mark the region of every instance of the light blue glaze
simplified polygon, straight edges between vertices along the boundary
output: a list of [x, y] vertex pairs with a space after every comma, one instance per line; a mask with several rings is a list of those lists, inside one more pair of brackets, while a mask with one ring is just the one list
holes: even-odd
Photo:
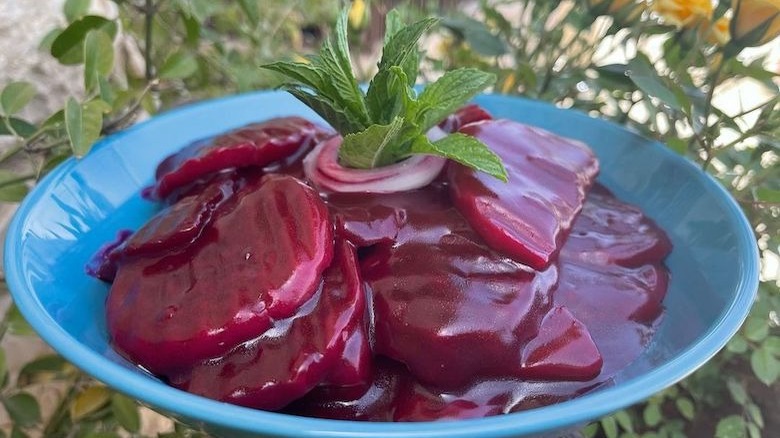
[[662, 145], [643, 138], [609, 122], [537, 102], [500, 96], [481, 96], [476, 100], [495, 115], [525, 122], [587, 142], [600, 157], [602, 172], [599, 180], [624, 200], [638, 204], [669, 233], [675, 248], [667, 262], [672, 274], [663, 323], [647, 353], [618, 376], [615, 385], [564, 403], [509, 415], [457, 422], [404, 424], [366, 423], [302, 418], [238, 407], [206, 399], [173, 389], [135, 368], [112, 351], [107, 340], [103, 310], [107, 286], [85, 274], [84, 267], [91, 255], [120, 229], [136, 227], [148, 218], [155, 207], [139, 198], [139, 190], [151, 182], [156, 164], [166, 155], [195, 140], [255, 121], [282, 115], [315, 116], [295, 99], [281, 92], [260, 92], [200, 103], [170, 111], [101, 141], [84, 160], [69, 159], [44, 179], [25, 200], [8, 230], [4, 262], [8, 285], [21, 312], [46, 342], [76, 366], [111, 386], [162, 411], [223, 432], [228, 436], [251, 435], [310, 437], [506, 437], [546, 433], [585, 422], [640, 401], [685, 377], [721, 349], [746, 317], [757, 290], [758, 258], [753, 232], [738, 206], [719, 184]]

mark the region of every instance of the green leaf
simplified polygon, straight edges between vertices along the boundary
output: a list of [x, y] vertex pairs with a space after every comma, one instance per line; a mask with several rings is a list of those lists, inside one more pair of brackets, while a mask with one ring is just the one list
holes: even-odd
[[761, 317], [754, 317], [756, 316], [748, 318], [742, 330], [745, 337], [749, 340], [755, 342], [760, 342], [769, 335], [769, 325], [767, 320]]
[[169, 56], [165, 61], [160, 69], [159, 76], [163, 79], [184, 79], [190, 77], [197, 71], [198, 67], [197, 61], [193, 55], [185, 51], [178, 51]]
[[111, 72], [114, 61], [114, 52], [112, 40], [108, 34], [102, 30], [92, 30], [87, 34], [84, 44], [84, 73], [85, 89], [91, 91], [97, 88], [99, 84], [99, 78], [107, 76]]
[[589, 424], [584, 428], [583, 428], [581, 432], [585, 438], [593, 438], [598, 435], [597, 434], [600, 428], [600, 423], [595, 422]]
[[87, 388], [76, 396], [69, 406], [69, 412], [72, 421], [77, 422], [95, 412], [108, 403], [111, 393], [105, 386], [98, 385], [94, 385]]
[[392, 148], [398, 144], [405, 120], [401, 117], [397, 117], [388, 125], [372, 125], [367, 129], [358, 133], [346, 135], [339, 151], [339, 158], [345, 165], [356, 168], [367, 169], [380, 166], [394, 162], [398, 157], [393, 154]]
[[690, 112], [690, 104], [682, 90], [673, 90], [674, 84], [661, 78], [648, 58], [639, 52], [635, 58], [629, 61], [627, 74], [632, 81], [646, 94], [657, 98], [674, 109], [688, 113]]
[[15, 304], [12, 304], [7, 311], [5, 317], [9, 333], [21, 336], [30, 336], [35, 335], [35, 332], [22, 315]]
[[29, 187], [22, 182], [22, 183], [11, 184], [0, 187], [0, 202], [4, 202], [13, 203], [21, 202], [24, 198], [29, 192]]
[[736, 415], [731, 415], [721, 419], [717, 424], [715, 435], [716, 438], [741, 438], [746, 437], [746, 425], [742, 416]]
[[688, 146], [688, 141], [684, 139], [677, 137], [666, 138], [665, 142], [669, 147], [669, 148], [681, 155], [685, 156], [687, 152]]
[[755, 403], [751, 403], [747, 405], [746, 410], [751, 421], [757, 425], [762, 428], [764, 427], [764, 420], [762, 412], [758, 405], [754, 404]]
[[775, 356], [780, 358], [780, 336], [770, 336], [764, 340], [763, 344], [763, 348]]
[[737, 381], [733, 379], [728, 379], [726, 383], [727, 383], [727, 388], [729, 391], [733, 400], [740, 405], [744, 405], [748, 400], [748, 395], [745, 389], [742, 384]]
[[66, 18], [69, 23], [86, 15], [91, 5], [91, 0], [66, 0], [63, 7], [63, 11]]
[[494, 35], [483, 22], [471, 18], [463, 17], [457, 18], [448, 18], [442, 21], [442, 25], [450, 29], [462, 38], [473, 50], [482, 55], [492, 57], [503, 55], [508, 51], [506, 43], [500, 38]]
[[509, 179], [500, 158], [483, 143], [473, 137], [458, 133], [454, 133], [433, 142], [423, 135], [417, 137], [412, 145], [412, 153], [435, 155], [447, 158], [495, 177], [505, 182]]
[[756, 377], [767, 386], [771, 385], [777, 380], [780, 373], [780, 362], [767, 348], [760, 348], [752, 352], [750, 360], [752, 370]]
[[78, 157], [85, 155], [89, 150], [95, 141], [99, 138], [102, 127], [102, 110], [94, 105], [81, 105], [72, 97], [68, 99], [65, 108], [65, 124], [69, 141], [74, 154]]
[[418, 98], [419, 108], [416, 121], [422, 130], [426, 131], [434, 126], [468, 102], [478, 94], [495, 83], [496, 75], [471, 68], [462, 68], [447, 72], [436, 81], [425, 88]]
[[15, 114], [24, 108], [36, 94], [36, 88], [27, 82], [20, 81], [18, 82], [12, 82], [5, 86], [5, 87], [0, 94], [0, 107], [5, 115], [8, 116]]
[[[439, 19], [433, 18], [426, 18], [403, 28], [393, 34], [388, 40], [384, 47], [381, 59], [378, 65], [379, 70], [386, 70], [393, 66], [398, 66], [402, 67], [408, 79], [408, 85], [412, 85], [416, 82], [418, 66], [418, 42], [422, 35], [437, 23]], [[408, 62], [410, 58], [415, 62]]]
[[[27, 138], [37, 131], [37, 127], [24, 120], [13, 117], [7, 119], [8, 124], [3, 121], [0, 125], [0, 136], [9, 135], [17, 135], [23, 138]], [[10, 129], [6, 126], [10, 125]]]
[[41, 52], [50, 53], [53, 42], [59, 35], [64, 29], [58, 28], [54, 28], [45, 35], [41, 40], [38, 47]]
[[748, 434], [749, 438], [761, 438], [762, 436], [761, 432], [757, 425], [756, 425], [752, 423], [747, 423], [746, 426], [747, 426]]
[[63, 372], [68, 363], [59, 355], [54, 354], [39, 357], [24, 365], [19, 372], [17, 380], [17, 386], [22, 387], [35, 383], [44, 382], [49, 381], [53, 375]]
[[108, 34], [112, 39], [116, 36], [117, 26], [115, 22], [99, 16], [86, 16], [71, 23], [66, 29], [62, 31], [52, 43], [51, 48], [51, 54], [63, 64], [68, 65], [81, 64], [84, 60], [84, 41], [88, 33], [92, 30], [102, 30]]
[[675, 404], [678, 411], [685, 418], [691, 422], [695, 416], [695, 407], [692, 401], [687, 398], [682, 397], [675, 400]]
[[624, 430], [633, 434], [634, 430], [633, 423], [630, 415], [624, 410], [622, 410], [617, 412], [613, 415], [617, 422], [620, 427]]
[[652, 427], [658, 426], [663, 418], [660, 408], [659, 404], [655, 403], [648, 403], [645, 408], [643, 412], [643, 418], [646, 425]]
[[122, 394], [115, 393], [111, 397], [111, 409], [114, 416], [120, 426], [129, 432], [134, 433], [138, 432], [140, 428], [140, 417], [137, 403]]
[[[758, 201], [770, 203], [780, 203], [780, 190], [776, 190], [763, 187], [755, 189], [755, 196]], [[767, 325], [765, 322], [765, 326]]]
[[737, 333], [728, 343], [726, 347], [728, 351], [739, 354], [745, 353], [747, 351], [749, 346], [747, 342], [744, 337]]
[[601, 419], [600, 423], [605, 434], [606, 438], [618, 438], [618, 429], [616, 421], [614, 417], [609, 416]]
[[40, 408], [36, 399], [31, 395], [25, 392], [21, 392], [7, 398], [3, 398], [2, 402], [9, 416], [13, 421], [15, 425], [24, 428], [33, 426], [41, 420]]

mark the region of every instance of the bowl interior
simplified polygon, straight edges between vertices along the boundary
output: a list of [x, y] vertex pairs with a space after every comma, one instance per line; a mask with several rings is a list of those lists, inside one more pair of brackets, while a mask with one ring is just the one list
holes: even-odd
[[261, 92], [200, 103], [166, 113], [100, 142], [84, 160], [69, 160], [49, 175], [25, 201], [10, 228], [6, 244], [5, 267], [9, 286], [21, 311], [43, 338], [71, 362], [111, 386], [167, 412], [218, 427], [257, 433], [302, 436], [330, 433], [334, 436], [366, 435], [399, 436], [512, 436], [547, 431], [583, 422], [641, 400], [687, 375], [718, 351], [744, 320], [757, 288], [757, 252], [750, 227], [736, 204], [718, 184], [666, 148], [610, 123], [542, 103], [500, 96], [482, 95], [476, 100], [496, 116], [518, 120], [589, 143], [601, 160], [600, 181], [622, 199], [637, 204], [669, 233], [675, 247], [667, 262], [672, 274], [663, 323], [646, 353], [616, 377], [616, 384], [567, 403], [499, 417], [440, 424], [372, 424], [297, 418], [293, 427], [286, 415], [255, 411], [211, 401], [170, 388], [119, 357], [108, 345], [103, 307], [108, 286], [86, 275], [84, 265], [102, 244], [114, 238], [119, 229], [137, 229], [156, 209], [138, 196], [140, 189], [151, 183], [155, 166], [166, 155], [188, 143], [257, 120], [292, 114], [318, 119], [312, 112], [283, 92]]

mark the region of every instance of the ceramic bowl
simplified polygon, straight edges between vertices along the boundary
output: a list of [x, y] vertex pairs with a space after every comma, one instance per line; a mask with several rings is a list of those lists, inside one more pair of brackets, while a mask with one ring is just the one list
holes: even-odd
[[366, 423], [296, 417], [235, 406], [192, 395], [168, 386], [118, 356], [109, 344], [103, 310], [108, 285], [86, 275], [84, 265], [103, 243], [113, 239], [119, 229], [138, 228], [156, 209], [140, 197], [139, 191], [152, 182], [155, 166], [163, 157], [189, 143], [251, 122], [284, 115], [298, 115], [318, 119], [310, 110], [283, 92], [260, 92], [203, 102], [169, 111], [100, 141], [84, 159], [69, 159], [48, 175], [23, 202], [8, 231], [4, 259], [8, 285], [21, 312], [44, 340], [69, 361], [102, 382], [158, 410], [224, 436], [367, 437], [497, 437], [554, 434], [638, 402], [684, 378], [720, 350], [745, 319], [757, 290], [758, 254], [752, 231], [742, 212], [724, 188], [692, 164], [663, 146], [611, 123], [538, 102], [494, 95], [481, 96], [475, 100], [497, 117], [514, 119], [589, 143], [599, 157], [602, 171], [599, 180], [621, 199], [637, 204], [669, 234], [675, 248], [666, 262], [671, 272], [671, 282], [665, 302], [666, 314], [649, 348], [638, 360], [618, 374], [613, 384], [567, 402], [522, 412], [482, 419], [416, 424]]

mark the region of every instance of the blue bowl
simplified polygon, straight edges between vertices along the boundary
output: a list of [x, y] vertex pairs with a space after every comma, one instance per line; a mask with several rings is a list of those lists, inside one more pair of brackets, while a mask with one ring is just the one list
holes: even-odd
[[8, 284], [19, 309], [44, 340], [69, 361], [106, 384], [165, 413], [228, 436], [252, 435], [310, 437], [504, 437], [552, 433], [592, 420], [642, 400], [684, 378], [720, 350], [745, 319], [757, 290], [758, 256], [753, 233], [740, 208], [717, 182], [659, 143], [653, 142], [611, 123], [537, 102], [493, 95], [480, 96], [477, 101], [496, 116], [532, 124], [589, 143], [601, 160], [601, 182], [623, 199], [641, 206], [670, 236], [675, 247], [667, 262], [671, 272], [671, 284], [665, 301], [666, 315], [650, 347], [641, 357], [616, 377], [615, 384], [563, 403], [504, 416], [451, 422], [406, 424], [370, 423], [302, 418], [230, 405], [182, 392], [140, 371], [113, 351], [108, 342], [104, 312], [107, 285], [85, 275], [84, 266], [95, 251], [121, 229], [139, 227], [156, 209], [138, 196], [141, 188], [151, 183], [156, 164], [168, 154], [189, 143], [250, 122], [283, 115], [317, 116], [289, 95], [280, 92], [260, 92], [199, 103], [168, 112], [100, 141], [86, 158], [68, 160], [47, 176], [25, 200], [9, 228], [5, 249], [5, 268]]

